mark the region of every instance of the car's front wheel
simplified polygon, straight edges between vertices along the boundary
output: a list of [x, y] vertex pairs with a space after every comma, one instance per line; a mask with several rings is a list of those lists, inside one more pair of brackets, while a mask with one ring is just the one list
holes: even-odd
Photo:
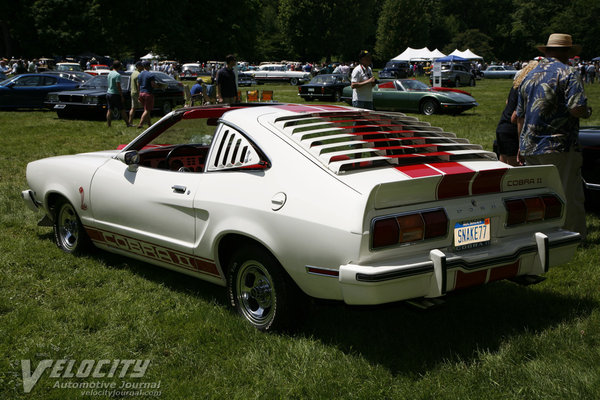
[[250, 247], [246, 246], [239, 249], [233, 256], [229, 266], [228, 293], [231, 304], [239, 314], [256, 328], [262, 331], [270, 331], [290, 327], [294, 312], [295, 292], [299, 291], [285, 274], [281, 266], [274, 257], [267, 252], [257, 247]]
[[437, 113], [439, 109], [439, 106], [436, 100], [432, 99], [425, 99], [421, 105], [421, 112], [426, 115], [432, 115]]
[[342, 95], [341, 91], [336, 91], [334, 94], [334, 101], [337, 102], [341, 102], [341, 99]]
[[63, 198], [56, 203], [54, 210], [54, 221], [53, 225], [55, 242], [60, 249], [68, 253], [75, 254], [80, 254], [90, 248], [90, 240], [72, 204], [67, 200]]
[[298, 79], [296, 78], [291, 78], [290, 80], [290, 84], [295, 86], [298, 85]]

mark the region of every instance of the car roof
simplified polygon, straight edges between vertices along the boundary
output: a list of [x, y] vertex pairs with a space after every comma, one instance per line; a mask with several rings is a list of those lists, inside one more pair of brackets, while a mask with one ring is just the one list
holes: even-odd
[[[311, 105], [279, 103], [252, 107], [231, 107], [225, 114], [222, 110], [222, 118], [237, 126], [248, 126], [249, 121], [258, 121], [263, 127], [301, 148], [333, 173], [344, 174], [351, 171], [370, 170], [380, 168], [390, 168], [439, 162], [497, 160], [493, 153], [485, 151], [481, 147], [442, 129], [401, 113], [381, 112], [334, 105]], [[181, 109], [179, 112], [184, 114], [184, 118], [194, 118], [216, 110], [199, 108]]]

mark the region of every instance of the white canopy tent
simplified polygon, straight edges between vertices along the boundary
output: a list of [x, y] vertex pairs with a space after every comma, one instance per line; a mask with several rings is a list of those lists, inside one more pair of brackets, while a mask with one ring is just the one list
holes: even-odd
[[481, 59], [481, 60], [484, 58], [473, 53], [470, 49], [468, 49], [464, 51], [460, 51], [457, 49], [450, 53], [450, 55], [455, 55], [464, 58], [468, 60]]
[[408, 46], [407, 49], [399, 55], [391, 60], [398, 61], [430, 61], [435, 58], [442, 57], [445, 55], [436, 49], [432, 52], [426, 47], [419, 49], [414, 49]]
[[436, 48], [436, 49], [431, 52], [431, 55], [432, 59], [441, 58], [447, 56], [444, 54]]

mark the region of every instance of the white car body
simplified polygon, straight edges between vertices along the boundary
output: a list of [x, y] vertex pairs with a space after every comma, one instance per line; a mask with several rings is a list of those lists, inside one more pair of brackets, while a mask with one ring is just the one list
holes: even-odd
[[[56, 202], [64, 197], [72, 206], [95, 246], [227, 286], [231, 253], [242, 245], [258, 247], [272, 256], [290, 279], [306, 294], [315, 298], [341, 300], [349, 304], [377, 304], [417, 298], [435, 298], [457, 289], [512, 277], [544, 274], [548, 268], [569, 261], [580, 239], [579, 234], [560, 229], [564, 221], [564, 195], [555, 166], [513, 168], [497, 160], [495, 155], [448, 132], [399, 113], [376, 112], [348, 107], [277, 104], [268, 106], [195, 108], [175, 110], [122, 149], [48, 158], [28, 163], [27, 178], [30, 189], [22, 193], [31, 209], [42, 208], [56, 225]], [[194, 118], [220, 118], [210, 147], [191, 144], [176, 150], [189, 153], [164, 161], [168, 147], [153, 144], [148, 138], [193, 122]], [[465, 230], [490, 237], [470, 248], [458, 249], [456, 240], [465, 240]], [[194, 146], [204, 149], [202, 155], [192, 155]], [[472, 228], [460, 226], [479, 220]], [[396, 235], [394, 225], [405, 230]], [[525, 223], [521, 216], [525, 205]]]
[[280, 81], [289, 82], [293, 85], [297, 85], [309, 81], [311, 78], [310, 74], [302, 71], [293, 71], [287, 69], [286, 65], [278, 64], [265, 64], [260, 66], [257, 70], [250, 71], [242, 73], [251, 75], [259, 82], [272, 82]]

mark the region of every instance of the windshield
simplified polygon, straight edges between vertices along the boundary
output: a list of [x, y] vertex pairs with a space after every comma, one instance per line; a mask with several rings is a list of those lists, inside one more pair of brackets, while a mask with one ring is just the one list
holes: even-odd
[[332, 75], [319, 75], [315, 77], [309, 82], [312, 84], [331, 84], [341, 82], [345, 81], [344, 80], [344, 76]]
[[398, 62], [393, 62], [389, 61], [385, 66], [385, 69], [400, 68], [407, 67], [407, 65], [406, 63]]
[[[108, 90], [108, 81], [106, 75], [98, 75], [89, 80], [80, 86], [80, 89], [97, 89]], [[129, 75], [121, 75], [121, 86], [123, 90], [129, 90]]]
[[395, 81], [398, 83], [406, 90], [409, 91], [418, 91], [429, 90], [429, 86], [428, 86], [422, 82], [417, 80], [403, 80], [401, 81]]

